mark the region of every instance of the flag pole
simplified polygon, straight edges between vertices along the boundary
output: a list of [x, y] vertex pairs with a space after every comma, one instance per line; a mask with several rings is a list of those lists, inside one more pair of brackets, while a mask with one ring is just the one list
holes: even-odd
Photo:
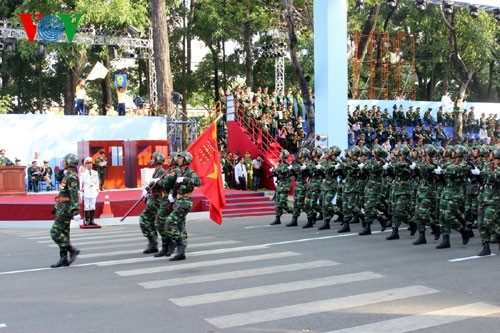
[[221, 120], [224, 115], [222, 112], [214, 121], [216, 123], [217, 123]]

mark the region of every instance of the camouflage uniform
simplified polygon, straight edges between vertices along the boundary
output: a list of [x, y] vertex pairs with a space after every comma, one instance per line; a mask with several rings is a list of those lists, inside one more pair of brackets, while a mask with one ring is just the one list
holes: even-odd
[[340, 214], [340, 209], [338, 206], [339, 201], [337, 196], [337, 205], [334, 205], [333, 200], [337, 194], [338, 188], [338, 178], [341, 172], [339, 163], [336, 159], [341, 151], [339, 147], [333, 146], [335, 147], [330, 148], [329, 154], [329, 158], [324, 166], [325, 179], [321, 186], [323, 201], [322, 209], [324, 221], [323, 225], [317, 229], [320, 230], [330, 229], [330, 221], [334, 214]]
[[307, 189], [307, 193], [305, 201], [305, 209], [307, 216], [308, 222], [302, 228], [310, 228], [315, 224], [316, 220], [316, 213], [321, 211], [321, 207], [317, 204], [321, 194], [321, 189], [322, 181], [325, 176], [324, 170], [322, 165], [319, 160], [322, 154], [321, 148], [315, 147], [311, 153], [311, 157], [312, 161], [308, 165], [309, 179], [309, 183]]
[[[68, 266], [75, 260], [80, 251], [73, 247], [70, 242], [70, 224], [72, 217], [77, 215], [80, 209], [78, 193], [79, 191], [79, 179], [75, 169], [78, 164], [78, 157], [73, 154], [66, 154], [65, 159], [67, 173], [62, 177], [60, 184], [59, 193], [55, 200], [57, 201], [53, 212], [56, 216], [55, 220], [50, 231], [51, 238], [58, 245], [60, 252], [60, 258], [58, 262], [50, 267], [54, 268]], [[69, 250], [70, 257], [67, 256]]]
[[491, 236], [495, 235], [500, 236], [500, 200], [500, 147], [497, 147], [494, 153], [495, 160], [486, 164], [481, 171], [484, 187], [482, 192], [479, 197], [479, 202], [482, 218], [479, 225], [479, 229], [483, 245], [482, 251], [478, 254], [479, 256], [490, 255], [491, 253], [489, 246], [491, 240]]
[[288, 197], [292, 181], [291, 175], [291, 171], [289, 168], [289, 163], [285, 161], [287, 157], [288, 159], [289, 153], [287, 150], [283, 149], [280, 154], [280, 162], [276, 168], [272, 171], [277, 179], [276, 197], [275, 218], [271, 225], [281, 224], [280, 218], [284, 210], [288, 212], [292, 212], [294, 210], [288, 207]]
[[350, 228], [349, 224], [353, 222], [357, 218], [362, 218], [361, 207], [358, 206], [360, 191], [358, 179], [360, 174], [359, 163], [356, 158], [360, 152], [358, 147], [353, 147], [349, 153], [350, 155], [350, 159], [340, 165], [345, 176], [342, 196], [343, 200], [342, 207], [344, 219], [343, 226], [338, 232], [339, 233], [350, 232]]
[[299, 152], [297, 156], [299, 160], [294, 162], [289, 166], [290, 174], [295, 180], [294, 193], [293, 212], [292, 221], [285, 226], [290, 227], [298, 225], [297, 221], [299, 216], [300, 216], [301, 210], [304, 210], [305, 206], [304, 204], [307, 190], [308, 172], [306, 164], [310, 154], [309, 150], [306, 148], [302, 148]]
[[173, 206], [173, 210], [167, 219], [167, 236], [171, 239], [176, 242], [178, 249], [176, 256], [170, 259], [172, 261], [185, 259], [185, 250], [187, 243], [186, 217], [193, 205], [191, 194], [195, 187], [199, 187], [202, 183], [197, 173], [185, 165], [183, 166], [184, 161], [190, 164], [192, 160], [192, 155], [187, 152], [181, 152], [179, 155], [179, 161], [181, 156], [184, 160], [179, 163], [180, 172], [177, 174], [175, 189], [177, 196], [176, 200]]
[[[479, 200], [479, 196], [481, 184], [481, 176], [479, 175], [469, 174], [468, 181], [466, 187], [465, 210], [465, 214], [466, 226], [470, 236], [473, 235], [472, 230], [471, 230], [475, 222], [478, 218]], [[481, 162], [478, 158], [470, 163], [479, 168], [481, 168]]]

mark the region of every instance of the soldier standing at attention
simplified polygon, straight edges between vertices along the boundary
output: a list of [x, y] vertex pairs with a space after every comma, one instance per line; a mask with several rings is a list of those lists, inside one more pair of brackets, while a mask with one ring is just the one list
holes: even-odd
[[139, 218], [140, 228], [143, 234], [149, 241], [147, 248], [143, 252], [143, 254], [158, 253], [157, 240], [157, 230], [155, 225], [155, 221], [160, 205], [161, 187], [155, 184], [165, 172], [162, 165], [165, 161], [165, 157], [161, 152], [156, 152], [152, 154], [149, 164], [155, 167], [150, 184], [147, 187], [143, 189], [142, 198], [146, 199], [146, 207], [141, 214]]
[[[72, 246], [70, 242], [70, 224], [72, 217], [77, 216], [79, 211], [79, 202], [78, 197], [79, 185], [79, 181], [76, 169], [78, 165], [78, 157], [74, 154], [69, 153], [64, 158], [64, 169], [67, 171], [60, 181], [60, 186], [59, 193], [55, 200], [56, 204], [54, 210], [56, 218], [50, 231], [51, 238], [58, 245], [60, 252], [60, 258], [56, 264], [51, 265], [52, 268], [56, 268], [69, 265], [74, 262], [80, 251]], [[69, 250], [69, 259], [68, 257]]]
[[284, 210], [291, 212], [292, 208], [288, 208], [288, 196], [290, 191], [291, 183], [289, 164], [286, 160], [289, 156], [288, 150], [282, 149], [279, 156], [280, 160], [278, 166], [275, 168], [271, 168], [270, 170], [274, 175], [277, 179], [276, 199], [275, 214], [275, 220], [269, 225], [276, 225], [281, 224], [280, 218]]
[[104, 186], [106, 174], [107, 166], [107, 158], [105, 157], [105, 153], [103, 150], [99, 151], [100, 156], [96, 159], [95, 163], [97, 170], [99, 178], [99, 190], [102, 191], [104, 190]]
[[294, 196], [293, 208], [293, 212], [292, 221], [285, 225], [288, 227], [297, 226], [298, 224], [297, 222], [301, 212], [304, 208], [304, 204], [306, 195], [308, 175], [307, 166], [307, 162], [310, 156], [310, 151], [306, 148], [302, 148], [298, 153], [296, 160], [289, 167], [291, 177], [292, 175], [295, 179]]
[[253, 180], [253, 158], [252, 160], [250, 151], [247, 150], [245, 153], [245, 156], [243, 160], [243, 163], [247, 172], [247, 180], [246, 189], [250, 190], [251, 188], [252, 190]]
[[169, 238], [176, 242], [177, 252], [175, 256], [169, 260], [171, 261], [186, 260], [185, 251], [187, 243], [186, 217], [193, 205], [191, 196], [194, 189], [202, 184], [200, 179], [196, 172], [189, 167], [193, 159], [191, 153], [185, 151], [180, 153], [179, 153], [177, 162], [179, 168], [176, 180], [175, 191], [176, 195], [176, 200], [173, 206], [173, 210], [167, 219], [167, 233]]
[[177, 165], [177, 161], [178, 153], [171, 153], [167, 158], [168, 169], [165, 171], [166, 175], [155, 184], [162, 190], [162, 196], [159, 209], [155, 221], [156, 228], [162, 239], [162, 250], [155, 254], [154, 257], [170, 256], [173, 252], [175, 248], [175, 243], [169, 238], [166, 223], [167, 218], [173, 210], [173, 204], [175, 201], [175, 187], [177, 175], [180, 174], [180, 170]]

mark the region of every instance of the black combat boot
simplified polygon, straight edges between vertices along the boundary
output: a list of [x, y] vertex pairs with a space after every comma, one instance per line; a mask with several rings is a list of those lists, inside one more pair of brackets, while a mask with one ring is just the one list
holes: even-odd
[[387, 227], [387, 219], [385, 217], [381, 216], [377, 217], [377, 219], [381, 226], [381, 232], [385, 231]]
[[169, 243], [167, 240], [166, 242], [162, 242], [162, 249], [158, 252], [154, 254], [154, 257], [160, 257], [165, 256], [168, 250], [169, 244]]
[[350, 227], [349, 222], [345, 221], [344, 222], [342, 226], [343, 227], [336, 232], [340, 233], [344, 233], [352, 231], [350, 229]]
[[462, 237], [462, 241], [463, 245], [466, 245], [469, 241], [469, 236], [466, 230], [467, 229], [461, 228], [459, 231]]
[[89, 225], [95, 226], [96, 224], [94, 222], [95, 211], [94, 210], [90, 210], [92, 211], [89, 211]]
[[69, 258], [68, 260], [69, 264], [68, 265], [72, 264], [76, 259], [79, 254], [80, 254], [80, 250], [71, 246], [70, 245], [69, 252]]
[[298, 226], [298, 222], [297, 224], [298, 219], [298, 215], [294, 215], [293, 214], [292, 219], [287, 225], [286, 223], [286, 227], [291, 227]]
[[489, 242], [493, 244], [494, 243], [499, 243], [500, 236], [498, 235], [497, 235]]
[[323, 223], [318, 229], [319, 230], [325, 230], [330, 229], [330, 219], [325, 219]]
[[147, 254], [154, 253], [158, 252], [158, 248], [157, 246], [158, 244], [156, 238], [152, 236], [151, 236], [147, 238], [149, 242], [147, 247], [143, 252], [143, 254]]
[[308, 222], [301, 228], [309, 228], [313, 227], [314, 224], [313, 219], [312, 217], [308, 217]]
[[324, 219], [323, 214], [322, 212], [319, 212], [316, 218], [316, 221], [319, 221]]
[[351, 224], [360, 223], [360, 218], [355, 216], [353, 216], [351, 220], [351, 221], [348, 222]]
[[178, 244], [177, 249], [177, 253], [174, 257], [169, 259], [169, 261], [177, 261], [184, 260], [186, 259], [185, 252], [186, 246], [187, 246], [183, 240], [180, 240], [176, 243]]
[[418, 228], [416, 223], [412, 221], [413, 222], [409, 222], [410, 235], [413, 236], [414, 236]]
[[473, 238], [475, 236], [473, 231], [472, 229], [472, 225], [467, 225], [465, 231], [466, 229], [466, 232], [469, 238]]
[[442, 240], [442, 242], [438, 245], [435, 247], [438, 249], [450, 248], [450, 244], [449, 235], [443, 235]]
[[419, 231], [419, 238], [411, 244], [416, 245], [428, 244], [427, 243], [425, 235], [425, 231]]
[[89, 211], [84, 211], [84, 225], [89, 225], [90, 221], [90, 216]]
[[491, 255], [491, 251], [490, 249], [489, 242], [485, 241], [484, 243], [483, 241], [483, 247], [481, 251], [476, 255], [481, 256]]
[[371, 224], [366, 222], [365, 227], [362, 231], [357, 234], [361, 236], [367, 235], [371, 235], [372, 234], [371, 229]]
[[333, 222], [338, 222], [342, 223], [344, 220], [343, 221], [344, 216], [343, 213], [340, 212], [336, 214], [337, 216], [336, 220], [335, 218]]
[[281, 224], [280, 217], [281, 216], [276, 216], [274, 221], [271, 223], [269, 224], [272, 225], [277, 225]]
[[57, 268], [70, 265], [69, 260], [68, 262], [67, 251], [65, 250], [61, 250], [60, 253], [60, 258], [56, 264], [53, 264], [49, 267], [53, 268]]
[[386, 236], [386, 240], [393, 240], [400, 239], [399, 235], [398, 228], [392, 228], [392, 233], [387, 238]]
[[432, 233], [434, 236], [434, 240], [438, 240], [439, 239], [441, 234], [439, 226], [435, 224], [431, 224], [430, 226], [432, 231]]
[[175, 240], [169, 239], [168, 243], [167, 252], [166, 251], [165, 256], [169, 257], [175, 250], [177, 246], [177, 244]]

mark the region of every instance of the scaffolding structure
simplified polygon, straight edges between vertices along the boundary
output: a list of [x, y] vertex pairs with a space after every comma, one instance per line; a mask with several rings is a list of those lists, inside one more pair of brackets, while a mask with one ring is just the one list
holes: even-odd
[[[351, 94], [353, 99], [372, 99], [387, 100], [391, 99], [416, 100], [416, 58], [415, 41], [413, 35], [399, 33], [392, 38], [387, 32], [376, 31], [370, 35], [362, 35], [355, 32], [353, 35], [354, 56], [350, 59], [352, 67], [351, 76], [349, 81]], [[359, 50], [360, 42], [367, 43], [366, 53], [363, 59], [359, 59]]]

